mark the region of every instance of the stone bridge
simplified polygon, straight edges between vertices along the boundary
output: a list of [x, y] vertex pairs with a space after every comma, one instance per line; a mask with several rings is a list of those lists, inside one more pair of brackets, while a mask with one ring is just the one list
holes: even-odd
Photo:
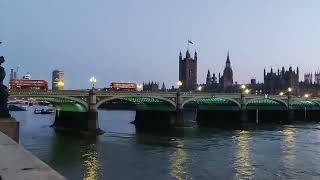
[[[142, 117], [149, 113], [151, 116], [155, 116], [155, 113], [171, 113], [170, 117], [161, 115], [158, 117], [171, 119], [171, 124], [184, 125], [182, 114], [183, 110], [190, 109], [194, 109], [198, 111], [215, 112], [224, 111], [240, 112], [242, 119], [247, 119], [246, 115], [242, 114], [248, 114], [247, 111], [256, 111], [256, 115], [260, 111], [281, 111], [300, 110], [309, 111], [320, 110], [320, 99], [316, 98], [310, 98], [287, 96], [272, 96], [244, 94], [229, 94], [198, 92], [132, 92], [110, 91], [97, 91], [93, 89], [81, 91], [68, 90], [56, 91], [35, 91], [13, 90], [9, 91], [10, 98], [33, 98], [39, 101], [47, 101], [55, 105], [57, 110], [55, 126], [65, 125], [65, 119], [76, 119], [68, 124], [69, 128], [75, 123], [80, 124], [79, 119], [86, 117], [86, 120], [80, 121], [83, 124], [79, 128], [92, 130], [99, 129], [97, 119], [98, 115], [97, 111], [98, 107], [122, 109], [133, 109], [137, 111], [137, 116]], [[204, 116], [215, 116], [217, 115], [207, 114]], [[79, 116], [75, 115], [76, 112]]]

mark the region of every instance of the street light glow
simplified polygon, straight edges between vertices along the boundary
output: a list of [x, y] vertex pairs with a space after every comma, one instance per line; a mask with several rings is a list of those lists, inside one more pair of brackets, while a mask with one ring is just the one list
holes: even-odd
[[202, 86], [198, 86], [197, 89], [199, 91], [201, 91], [203, 87]]
[[94, 84], [98, 81], [97, 80], [93, 75], [89, 80], [92, 84], [92, 90], [94, 88]]
[[92, 83], [96, 83], [97, 81], [97, 79], [93, 76], [88, 80]]
[[57, 87], [64, 87], [64, 82], [62, 81], [58, 81], [57, 83]]
[[239, 87], [244, 90], [246, 88], [245, 84], [243, 84]]
[[284, 92], [280, 92], [279, 95], [282, 96], [284, 95]]
[[141, 84], [137, 84], [137, 88], [138, 90], [142, 90], [143, 89], [143, 85]]
[[309, 97], [309, 94], [305, 94], [304, 97], [307, 98]]
[[245, 92], [247, 94], [249, 94], [250, 90], [248, 89], [246, 89]]
[[179, 87], [182, 86], [183, 82], [182, 84], [182, 81], [179, 80], [177, 83], [178, 88]]
[[292, 92], [292, 88], [290, 86], [288, 89], [288, 92]]

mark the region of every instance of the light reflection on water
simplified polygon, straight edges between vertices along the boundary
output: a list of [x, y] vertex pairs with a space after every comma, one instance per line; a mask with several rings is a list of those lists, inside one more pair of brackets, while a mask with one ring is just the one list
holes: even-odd
[[282, 150], [283, 156], [282, 161], [285, 167], [285, 168], [290, 169], [294, 168], [296, 159], [295, 153], [296, 137], [296, 132], [294, 128], [286, 126], [285, 128], [284, 126], [283, 132], [282, 130], [284, 137], [282, 146]]
[[99, 178], [98, 174], [101, 165], [97, 156], [96, 145], [94, 144], [90, 144], [85, 150], [84, 154], [82, 154], [83, 160], [84, 158], [83, 165], [85, 166], [84, 179], [87, 180], [95, 180]]
[[235, 143], [237, 146], [236, 157], [234, 166], [236, 171], [235, 177], [237, 178], [235, 179], [248, 179], [248, 178], [252, 179], [254, 176], [254, 169], [252, 165], [251, 166], [250, 155], [250, 142], [249, 144], [250, 138], [250, 132], [245, 130], [240, 130], [235, 132], [237, 133], [234, 135], [234, 139]]
[[187, 154], [183, 148], [184, 148], [184, 146], [183, 141], [179, 140], [177, 140], [176, 143], [177, 143], [175, 149], [173, 153], [170, 157], [171, 165], [171, 170], [170, 172], [171, 176], [178, 180], [185, 180], [190, 179], [187, 175], [186, 168], [187, 158]]

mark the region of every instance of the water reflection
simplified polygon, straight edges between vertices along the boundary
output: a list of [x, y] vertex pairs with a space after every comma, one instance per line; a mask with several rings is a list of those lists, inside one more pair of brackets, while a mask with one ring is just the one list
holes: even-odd
[[250, 156], [250, 152], [249, 148], [250, 146], [249, 142], [250, 138], [250, 134], [249, 131], [243, 130], [239, 130], [241, 131], [237, 131], [235, 136], [233, 137], [236, 144], [238, 148], [238, 151], [236, 152], [235, 167], [236, 172], [235, 177], [237, 179], [246, 179], [250, 178], [250, 179], [254, 177], [254, 169], [252, 165], [251, 166]]
[[170, 157], [171, 166], [170, 167], [170, 172], [171, 176], [178, 180], [183, 180], [190, 179], [188, 176], [186, 169], [187, 154], [184, 149], [184, 145], [182, 140], [177, 140], [176, 143], [176, 147], [173, 153]]
[[283, 158], [282, 160], [285, 167], [285, 168], [289, 168], [289, 169], [294, 167], [294, 165], [296, 158], [295, 154], [296, 138], [296, 133], [294, 128], [290, 127], [285, 127], [282, 132], [283, 132], [284, 137], [284, 141], [282, 147]]
[[82, 156], [84, 160], [85, 171], [84, 178], [86, 180], [94, 180], [98, 179], [99, 175], [98, 173], [100, 168], [100, 164], [97, 156], [96, 145], [97, 144], [90, 144], [85, 150], [84, 154]]

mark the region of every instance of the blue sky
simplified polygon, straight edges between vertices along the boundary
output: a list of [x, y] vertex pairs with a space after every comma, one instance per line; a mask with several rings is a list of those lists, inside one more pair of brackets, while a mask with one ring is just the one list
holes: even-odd
[[208, 69], [216, 73], [223, 71], [227, 50], [230, 50], [231, 65], [234, 71], [234, 79], [240, 83], [249, 82], [250, 78], [255, 77], [261, 82], [263, 78], [263, 68], [299, 66], [301, 70], [300, 81], [305, 72], [313, 72], [319, 70], [320, 24], [318, 19], [320, 15], [320, 1], [314, 0], [303, 1], [299, 0], [271, 0], [265, 1], [241, 0], [227, 0], [223, 1], [209, 0], [163, 0], [159, 1], [149, 0], [53, 0], [30, 0], [26, 1], [8, 0], [0, 0], [0, 40], [3, 44], [0, 48], [0, 54], [6, 57], [5, 67], [9, 70], [21, 64], [20, 75], [30, 72], [35, 79], [46, 79], [50, 81], [53, 69], [61, 69], [65, 71], [65, 82], [66, 88], [85, 88], [90, 86], [88, 80], [90, 76], [95, 75], [98, 81], [97, 85], [101, 87], [108, 86], [112, 81], [139, 82], [152, 80], [166, 83], [167, 87], [174, 85], [178, 78], [178, 54], [180, 50], [185, 52], [188, 38], [195, 43], [189, 48], [198, 50], [198, 83], [204, 83]]

